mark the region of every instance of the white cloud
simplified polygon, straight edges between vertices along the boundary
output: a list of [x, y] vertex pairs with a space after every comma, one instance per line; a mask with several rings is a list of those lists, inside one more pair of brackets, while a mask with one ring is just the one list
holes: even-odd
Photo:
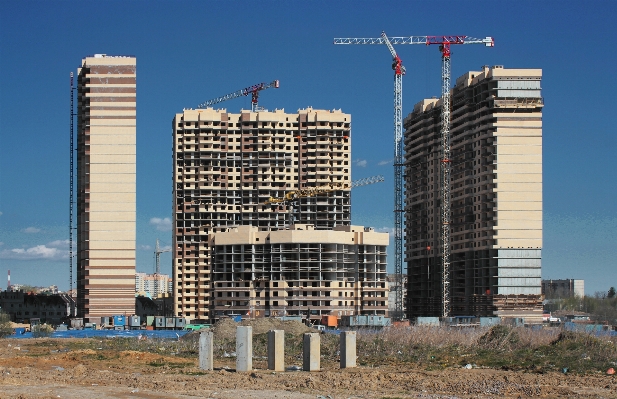
[[[47, 246], [51, 247], [62, 248], [68, 248], [69, 246], [69, 240], [67, 239], [65, 240], [56, 240], [48, 243]], [[75, 241], [74, 244], [75, 246]]]
[[354, 161], [356, 165], [356, 166], [361, 167], [366, 167], [367, 165], [367, 160], [358, 159]]
[[171, 219], [169, 218], [163, 218], [163, 219], [154, 217], [156, 218], [150, 218], [150, 225], [151, 225], [155, 226], [157, 230], [162, 231], [170, 231], [171, 229]]
[[33, 260], [42, 259], [55, 261], [60, 260], [68, 259], [68, 251], [46, 246], [47, 245], [38, 245], [27, 249], [21, 248], [7, 249], [0, 252], [0, 259], [29, 260]]
[[393, 162], [393, 159], [388, 159], [390, 160], [383, 160], [378, 162], [378, 166], [382, 166], [390, 164]]
[[167, 251], [167, 252], [171, 251], [171, 245], [168, 245], [160, 247], [160, 250], [163, 251]]
[[4, 242], [0, 242], [0, 246], [3, 246], [4, 244]]
[[22, 229], [22, 232], [27, 233], [37, 233], [41, 231], [41, 229], [34, 227], [28, 227], [24, 229]]
[[140, 250], [148, 250], [148, 251], [152, 250], [152, 247], [149, 245], [139, 245], [138, 248]]
[[3, 212], [0, 211], [0, 216], [2, 216]]

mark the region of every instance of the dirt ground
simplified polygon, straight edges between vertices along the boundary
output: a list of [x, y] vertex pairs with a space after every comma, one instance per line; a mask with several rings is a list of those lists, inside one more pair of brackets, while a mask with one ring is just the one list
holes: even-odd
[[208, 372], [198, 369], [198, 358], [130, 350], [120, 350], [104, 348], [84, 349], [84, 339], [34, 339], [0, 339], [0, 398], [143, 398], [292, 399], [325, 399], [370, 398], [385, 399], [408, 398], [490, 398], [494, 397], [515, 398], [533, 397], [556, 398], [617, 398], [617, 377], [601, 374], [581, 376], [573, 374], [524, 372], [486, 369], [447, 368], [440, 371], [426, 371], [404, 363], [341, 370], [335, 361], [322, 361], [322, 371], [312, 373], [300, 371], [274, 372], [266, 370], [266, 359], [254, 359], [254, 371], [250, 373], [234, 372], [235, 358], [215, 358], [217, 370]]

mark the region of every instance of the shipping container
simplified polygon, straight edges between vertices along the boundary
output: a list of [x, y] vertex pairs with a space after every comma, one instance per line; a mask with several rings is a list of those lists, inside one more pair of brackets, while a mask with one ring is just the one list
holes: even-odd
[[482, 327], [488, 327], [497, 325], [501, 324], [501, 318], [499, 317], [480, 317], [479, 319], [481, 328]]
[[73, 318], [75, 319], [71, 319], [70, 322], [71, 328], [76, 329], [83, 329], [83, 318]]
[[169, 317], [165, 318], [165, 323], [166, 321], [165, 327], [168, 328], [173, 329], [175, 326], [175, 318], [173, 317]]
[[374, 327], [379, 328], [389, 326], [391, 319], [380, 315], [373, 315], [369, 316], [363, 315], [357, 315], [355, 316], [342, 316], [340, 321], [340, 325], [344, 327]]
[[164, 329], [165, 327], [165, 317], [161, 316], [156, 316], [155, 319], [155, 323], [154, 325], [156, 329]]
[[333, 315], [323, 315], [321, 320], [321, 324], [327, 327], [332, 327], [336, 328], [338, 325], [338, 320], [337, 316]]
[[153, 316], [146, 316], [146, 325], [149, 326], [154, 326], [155, 317]]
[[128, 323], [129, 327], [139, 327], [140, 325], [140, 316], [134, 315], [128, 317]]
[[186, 319], [183, 317], [177, 317], [175, 321], [175, 327], [179, 329], [183, 329], [185, 327], [186, 323]]
[[417, 317], [415, 320], [415, 325], [422, 326], [439, 326], [440, 324], [440, 318], [438, 317]]
[[96, 330], [97, 328], [97, 327], [96, 323], [85, 323], [84, 326], [84, 330]]
[[112, 326], [111, 325], [112, 320], [110, 317], [106, 316], [105, 317], [101, 317], [101, 324], [104, 328]]
[[125, 326], [126, 324], [126, 317], [123, 315], [114, 315], [113, 318], [113, 325], [116, 326]]

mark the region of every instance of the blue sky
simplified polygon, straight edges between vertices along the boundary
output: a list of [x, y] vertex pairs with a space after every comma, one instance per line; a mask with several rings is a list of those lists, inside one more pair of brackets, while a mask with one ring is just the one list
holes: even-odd
[[[158, 237], [163, 247], [171, 245], [171, 122], [174, 114], [210, 99], [256, 83], [279, 79], [282, 87], [262, 92], [259, 105], [293, 112], [304, 107], [340, 109], [352, 115], [353, 180], [383, 173], [387, 182], [355, 189], [352, 199], [353, 222], [385, 229], [393, 226], [392, 137], [393, 76], [389, 54], [384, 46], [333, 46], [333, 37], [378, 37], [383, 29], [390, 36], [433, 35], [495, 36], [495, 47], [455, 46], [452, 53], [452, 78], [485, 65], [543, 69], [544, 233], [543, 278], [584, 278], [588, 295], [617, 285], [617, 195], [614, 156], [617, 146], [614, 125], [617, 59], [613, 25], [617, 15], [616, 1], [427, 2], [423, 1], [259, 1], [97, 1], [0, 1], [0, 277], [10, 268], [13, 283], [68, 286], [69, 73], [76, 70], [84, 56], [96, 53], [136, 55], [137, 61], [137, 270], [152, 272], [154, 265], [153, 248]], [[407, 70], [402, 89], [405, 116], [419, 99], [440, 95], [440, 56], [436, 46], [400, 46], [396, 48]], [[248, 96], [222, 104], [231, 112], [251, 108]], [[171, 254], [161, 255], [162, 272], [171, 272]]]

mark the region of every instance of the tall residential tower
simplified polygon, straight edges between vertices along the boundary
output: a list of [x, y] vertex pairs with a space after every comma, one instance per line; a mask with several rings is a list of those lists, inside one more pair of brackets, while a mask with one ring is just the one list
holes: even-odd
[[103, 316], [118, 314], [135, 314], [135, 252], [136, 218], [136, 58], [131, 56], [112, 56], [98, 54], [84, 58], [78, 72], [77, 94], [78, 98], [77, 169], [77, 291], [78, 315], [92, 322]]
[[271, 197], [281, 197], [289, 190], [327, 185], [334, 183], [350, 183], [350, 115], [337, 110], [332, 111], [305, 109], [291, 115], [281, 110], [269, 111], [230, 113], [223, 109], [207, 109], [187, 110], [175, 116], [173, 123], [173, 267], [175, 314], [191, 319], [210, 320], [212, 283], [212, 235], [236, 226], [253, 226], [264, 229], [285, 229], [290, 223], [309, 224], [319, 230], [350, 225], [350, 189], [337, 190], [329, 194], [301, 199], [292, 210], [285, 204], [263, 205]]
[[[451, 315], [525, 317], [528, 321], [541, 320], [542, 176], [542, 124], [541, 69], [505, 69], [499, 65], [466, 74], [458, 78], [452, 91], [451, 138], [451, 252], [450, 281]], [[441, 151], [440, 128], [441, 101], [434, 98], [420, 101], [405, 119], [406, 261], [408, 269], [408, 316], [440, 316], [442, 295], [440, 196], [440, 173]]]

